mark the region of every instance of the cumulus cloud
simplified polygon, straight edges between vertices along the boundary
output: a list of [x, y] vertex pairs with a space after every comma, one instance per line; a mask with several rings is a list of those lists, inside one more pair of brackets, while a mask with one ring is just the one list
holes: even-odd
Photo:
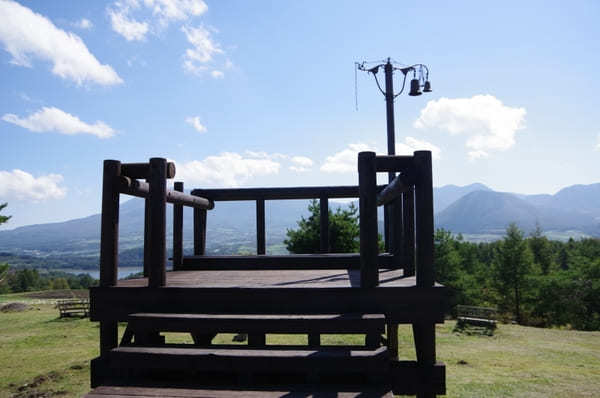
[[293, 156], [289, 159], [293, 163], [291, 164], [293, 165], [289, 166], [289, 169], [296, 172], [306, 172], [310, 171], [313, 164], [314, 163], [310, 158], [302, 156]]
[[[113, 30], [124, 37], [127, 41], [140, 41], [145, 39], [147, 34], [152, 31], [159, 31], [165, 28], [173, 21], [182, 21], [194, 16], [199, 16], [205, 13], [208, 8], [205, 2], [201, 0], [145, 0], [141, 1], [135, 0], [121, 0], [115, 2], [107, 8]], [[146, 15], [146, 20], [140, 21], [133, 15], [140, 13]]]
[[0, 171], [0, 198], [38, 201], [42, 201], [48, 199], [59, 199], [65, 197], [67, 190], [59, 185], [63, 180], [62, 176], [58, 174], [50, 174], [38, 177], [37, 178], [27, 172], [17, 169], [10, 171]]
[[222, 78], [224, 77], [224, 73], [222, 71], [218, 70], [214, 70], [212, 71], [211, 72], [211, 76], [216, 79]]
[[437, 100], [429, 101], [414, 124], [415, 129], [436, 128], [447, 131], [452, 135], [464, 134], [467, 138], [466, 147], [470, 149], [469, 156], [472, 159], [487, 157], [490, 151], [500, 151], [507, 150], [515, 144], [515, 133], [524, 127], [526, 111], [524, 108], [508, 107], [492, 95], [477, 95], [470, 98], [459, 98], [455, 99], [443, 98]]
[[331, 173], [342, 173], [357, 172], [357, 165], [358, 153], [364, 151], [376, 151], [375, 149], [366, 144], [360, 143], [349, 144], [347, 148], [330, 156], [327, 157], [324, 163], [320, 168], [321, 171]]
[[180, 163], [176, 162], [177, 174], [179, 178], [204, 187], [215, 186], [236, 187], [245, 183], [254, 177], [278, 174], [280, 170], [281, 164], [268, 156], [263, 158], [247, 156], [232, 152], [224, 152], [218, 155], [206, 157], [202, 160], [196, 160], [185, 163]]
[[149, 30], [149, 26], [147, 22], [140, 22], [130, 17], [129, 15], [131, 8], [138, 8], [139, 4], [135, 1], [129, 1], [124, 3], [120, 2], [116, 2], [113, 8], [109, 8], [107, 11], [110, 18], [112, 29], [123, 37], [128, 41], [140, 41], [145, 39], [145, 37]]
[[191, 125], [194, 129], [200, 133], [204, 133], [208, 130], [207, 129], [204, 125], [201, 124], [199, 116], [194, 116], [196, 117], [190, 117], [186, 118], [186, 122]]
[[89, 20], [85, 18], [82, 18], [82, 19], [74, 23], [73, 25], [81, 29], [88, 30], [92, 28], [93, 27], [93, 23]]
[[432, 159], [440, 159], [441, 149], [437, 146], [429, 142], [408, 136], [405, 139], [404, 143], [396, 143], [396, 153], [399, 155], [413, 155], [414, 151], [425, 150], [431, 151], [432, 155]]
[[7, 0], [0, 0], [0, 41], [13, 58], [11, 62], [16, 65], [30, 67], [32, 66], [31, 58], [37, 58], [53, 63], [52, 73], [64, 79], [70, 79], [80, 85], [85, 82], [91, 82], [103, 85], [113, 85], [123, 83], [121, 79], [111, 66], [100, 63], [87, 47], [80, 37], [70, 32], [66, 32], [58, 28], [47, 18], [13, 1]]
[[199, 74], [207, 70], [207, 64], [212, 61], [215, 54], [222, 54], [223, 52], [218, 43], [217, 43], [212, 40], [210, 32], [202, 26], [195, 27], [184, 27], [181, 28], [192, 47], [187, 49], [186, 50], [183, 61], [183, 69], [192, 73]]
[[19, 126], [34, 132], [55, 132], [68, 135], [83, 134], [89, 134], [94, 135], [100, 138], [108, 138], [113, 136], [117, 132], [102, 121], [97, 121], [93, 124], [89, 124], [82, 121], [77, 117], [54, 107], [43, 107], [42, 109], [32, 114], [25, 118], [20, 118], [16, 115], [12, 114], [6, 114], [2, 116], [2, 120]]

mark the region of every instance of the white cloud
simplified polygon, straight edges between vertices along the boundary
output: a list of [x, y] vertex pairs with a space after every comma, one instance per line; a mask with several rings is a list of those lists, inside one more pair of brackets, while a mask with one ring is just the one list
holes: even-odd
[[145, 35], [149, 32], [149, 26], [147, 22], [141, 22], [129, 17], [130, 7], [140, 7], [136, 2], [128, 2], [131, 4], [127, 4], [118, 2], [115, 4], [115, 8], [109, 8], [108, 12], [111, 22], [112, 29], [123, 37], [128, 41], [140, 41], [145, 39]]
[[52, 73], [64, 79], [70, 79], [80, 85], [85, 82], [92, 82], [103, 85], [112, 85], [122, 83], [121, 79], [111, 66], [101, 64], [89, 50], [79, 36], [58, 28], [48, 19], [13, 1], [7, 0], [0, 0], [0, 41], [13, 58], [11, 62], [16, 65], [30, 67], [32, 66], [30, 57], [38, 58], [53, 63]]
[[496, 150], [500, 151], [507, 150], [515, 144], [515, 135], [517, 131], [524, 128], [526, 110], [522, 108], [508, 107], [492, 95], [477, 95], [470, 98], [459, 98], [455, 99], [441, 98], [439, 100], [429, 101], [414, 124], [414, 127], [421, 129], [426, 128], [438, 128], [446, 131], [453, 135], [463, 134], [467, 135], [466, 147], [471, 150], [469, 155], [472, 159], [477, 158], [488, 157], [490, 151]]
[[433, 159], [440, 159], [441, 149], [435, 145], [429, 142], [423, 140], [419, 140], [413, 137], [407, 136], [404, 143], [396, 143], [396, 154], [401, 155], [413, 155], [414, 151], [425, 150], [431, 151]]
[[171, 21], [188, 19], [191, 16], [199, 16], [205, 13], [208, 8], [205, 2], [201, 0], [144, 0], [144, 5], [152, 9], [153, 14], [159, 18], [159, 23], [164, 26], [168, 24]]
[[50, 174], [38, 177], [37, 178], [27, 172], [17, 169], [11, 171], [0, 171], [0, 199], [11, 198], [22, 200], [42, 201], [48, 199], [58, 199], [63, 198], [66, 194], [66, 189], [58, 185], [64, 180], [62, 176], [58, 174]]
[[12, 114], [6, 114], [2, 116], [2, 120], [19, 126], [34, 132], [50, 132], [54, 131], [59, 133], [68, 135], [83, 134], [89, 134], [94, 135], [100, 138], [108, 138], [116, 134], [115, 130], [100, 120], [93, 124], [89, 124], [82, 121], [76, 116], [72, 115], [54, 107], [43, 107], [42, 109], [30, 115], [26, 118], [20, 118], [16, 115]]
[[199, 74], [207, 70], [207, 64], [212, 61], [215, 54], [222, 54], [223, 52], [218, 44], [212, 40], [210, 32], [202, 26], [199, 26], [195, 28], [183, 26], [181, 30], [184, 32], [188, 41], [193, 47], [186, 50], [184, 57], [183, 67], [187, 71], [192, 73]]
[[89, 20], [85, 18], [82, 18], [82, 19], [74, 23], [73, 25], [81, 29], [88, 30], [92, 28], [93, 27], [93, 23]]
[[600, 151], [600, 133], [598, 133], [597, 138], [597, 142], [595, 148], [598, 151]]
[[345, 149], [332, 155], [327, 157], [324, 164], [320, 168], [321, 171], [331, 173], [342, 173], [355, 172], [357, 171], [358, 153], [364, 151], [375, 151], [375, 149], [363, 143], [358, 143], [356, 144], [351, 144]]
[[[147, 33], [152, 32], [156, 33], [167, 27], [173, 21], [179, 21], [204, 14], [208, 8], [205, 2], [201, 0], [144, 0], [141, 2], [137, 0], [121, 0], [115, 2], [107, 8], [113, 30], [121, 35], [128, 41], [140, 41], [146, 38]], [[141, 22], [132, 15], [144, 13], [148, 20]]]
[[190, 117], [186, 118], [186, 122], [189, 124], [196, 130], [200, 133], [204, 133], [208, 130], [205, 126], [200, 123], [200, 119], [198, 115], [194, 117]]
[[280, 169], [280, 163], [268, 158], [255, 158], [239, 155], [241, 154], [230, 152], [224, 152], [218, 155], [206, 157], [204, 160], [196, 160], [185, 163], [176, 163], [177, 177], [185, 181], [205, 187], [214, 186], [236, 187], [241, 185], [254, 177], [261, 176], [278, 174]]
[[289, 165], [289, 169], [295, 172], [306, 172], [310, 171], [314, 163], [310, 158], [302, 156], [294, 156], [289, 160], [294, 164], [290, 166]]
[[225, 77], [224, 76], [224, 73], [221, 71], [217, 70], [213, 70], [212, 72], [211, 70], [211, 76], [216, 79]]
[[470, 161], [474, 161], [479, 159], [483, 159], [489, 157], [489, 155], [487, 152], [480, 150], [476, 150], [478, 151], [469, 151], [468, 153], [468, 157]]

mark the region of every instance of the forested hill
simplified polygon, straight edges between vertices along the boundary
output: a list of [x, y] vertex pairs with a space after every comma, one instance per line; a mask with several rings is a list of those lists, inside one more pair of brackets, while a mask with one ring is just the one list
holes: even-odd
[[[434, 196], [436, 215], [436, 228], [444, 228], [456, 233], [465, 233], [470, 238], [479, 234], [487, 239], [501, 238], [509, 222], [514, 222], [527, 233], [534, 229], [537, 221], [541, 228], [562, 237], [588, 235], [600, 237], [600, 184], [570, 186], [553, 195], [526, 195], [496, 192], [484, 185], [477, 183], [461, 187], [449, 185], [434, 189]], [[75, 266], [96, 267], [99, 247], [100, 215], [96, 215], [64, 222], [25, 226], [11, 230], [0, 231], [0, 260], [15, 264], [25, 264], [11, 259], [14, 255], [44, 258], [48, 262], [67, 267]], [[213, 253], [228, 253], [251, 252], [255, 249], [255, 211], [253, 202], [219, 202], [208, 218], [208, 233], [207, 250]], [[307, 200], [293, 201], [267, 201], [266, 209], [267, 246], [270, 253], [286, 252], [282, 244], [287, 228], [294, 228], [300, 217], [307, 214]], [[123, 264], [137, 264], [141, 255], [143, 227], [143, 203], [142, 199], [135, 198], [121, 204], [120, 223], [120, 251]], [[192, 212], [186, 208], [184, 226], [184, 246], [190, 250], [192, 243]], [[168, 211], [168, 235], [170, 235], [172, 211]], [[332, 207], [348, 205], [331, 201]]]

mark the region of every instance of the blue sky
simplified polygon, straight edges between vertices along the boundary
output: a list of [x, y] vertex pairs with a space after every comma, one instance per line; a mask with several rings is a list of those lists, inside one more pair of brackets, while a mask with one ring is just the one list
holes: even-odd
[[177, 162], [177, 178], [185, 182], [186, 188], [224, 186], [328, 185], [356, 184], [356, 151], [372, 149], [384, 154], [386, 147], [384, 100], [370, 75], [358, 73], [358, 112], [355, 108], [354, 61], [382, 60], [388, 56], [403, 64], [424, 63], [430, 67], [433, 92], [419, 97], [399, 96], [395, 101], [397, 152], [421, 149], [434, 150], [434, 185], [484, 183], [496, 190], [526, 193], [553, 193], [566, 185], [600, 183], [600, 54], [600, 3], [593, 1], [533, 1], [473, 2], [243, 1], [178, 0], [62, 1], [0, 1], [0, 132], [3, 145], [0, 160], [0, 202], [10, 203], [3, 213], [14, 216], [3, 228], [70, 219], [96, 213], [100, 209], [101, 165], [104, 158], [137, 163], [158, 155]]

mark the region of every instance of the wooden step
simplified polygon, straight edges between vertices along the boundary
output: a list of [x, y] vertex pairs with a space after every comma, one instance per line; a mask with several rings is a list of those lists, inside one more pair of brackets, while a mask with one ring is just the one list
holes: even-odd
[[230, 333], [295, 333], [299, 334], [310, 333], [359, 334], [383, 334], [385, 327], [385, 316], [381, 314], [352, 314], [330, 315], [221, 315], [199, 314], [134, 313], [129, 316], [129, 326], [133, 332], [140, 331], [149, 332], [153, 331], [164, 332]]
[[277, 388], [269, 389], [235, 389], [229, 388], [225, 389], [187, 388], [143, 387], [103, 386], [96, 388], [85, 396], [85, 398], [124, 398], [128, 397], [194, 398], [303, 398], [315, 397], [362, 398], [366, 397], [377, 398], [393, 398], [392, 392], [387, 388], [369, 386], [359, 389], [342, 386], [328, 386], [314, 385], [312, 386], [293, 386], [288, 389]]
[[111, 349], [108, 355], [108, 367], [115, 369], [202, 371], [219, 372], [285, 373], [290, 372], [333, 372], [337, 373], [352, 372], [368, 374], [377, 374], [388, 371], [389, 361], [386, 347], [382, 347], [372, 350], [288, 350], [254, 349], [240, 350], [188, 348], [142, 347], [122, 347]]

